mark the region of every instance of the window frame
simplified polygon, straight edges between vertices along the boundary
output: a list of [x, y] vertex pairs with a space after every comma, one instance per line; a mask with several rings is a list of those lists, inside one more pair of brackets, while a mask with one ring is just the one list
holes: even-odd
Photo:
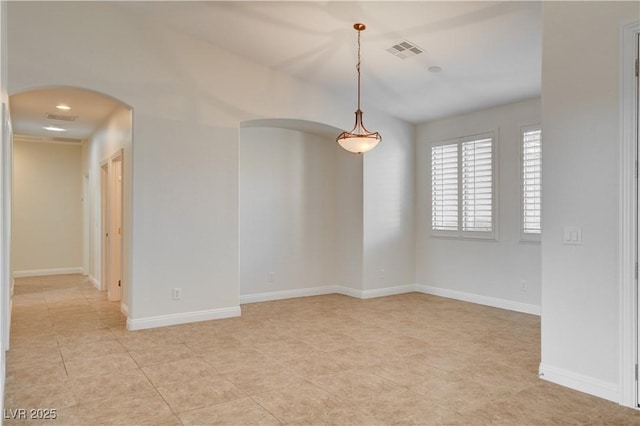
[[520, 228], [520, 242], [525, 243], [529, 243], [540, 244], [542, 233], [542, 195], [541, 193], [540, 207], [540, 233], [525, 233], [524, 208], [525, 191], [524, 186], [524, 137], [525, 133], [537, 130], [540, 131], [540, 167], [541, 191], [542, 193], [542, 160], [543, 144], [542, 127], [540, 123], [520, 127], [519, 150], [519, 162], [520, 214], [519, 218]]
[[[430, 143], [429, 156], [429, 185], [430, 193], [429, 210], [430, 214], [429, 221], [429, 233], [430, 237], [440, 238], [494, 241], [498, 240], [498, 164], [497, 160], [498, 150], [498, 130], [485, 132]], [[463, 212], [462, 199], [463, 195], [462, 176], [463, 163], [462, 158], [462, 145], [467, 142], [478, 141], [485, 139], [491, 139], [491, 189], [492, 193], [491, 208], [491, 231], [463, 231]], [[456, 144], [458, 156], [457, 160], [458, 208], [458, 225], [456, 230], [443, 230], [433, 229], [433, 179], [432, 159], [433, 147]]]

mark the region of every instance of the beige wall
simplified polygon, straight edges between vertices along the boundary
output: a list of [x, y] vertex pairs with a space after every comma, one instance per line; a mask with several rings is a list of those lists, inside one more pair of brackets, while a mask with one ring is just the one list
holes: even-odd
[[12, 268], [16, 276], [58, 273], [81, 272], [82, 260], [82, 201], [81, 146], [57, 144], [26, 142], [16, 138], [14, 142], [14, 183], [12, 241]]

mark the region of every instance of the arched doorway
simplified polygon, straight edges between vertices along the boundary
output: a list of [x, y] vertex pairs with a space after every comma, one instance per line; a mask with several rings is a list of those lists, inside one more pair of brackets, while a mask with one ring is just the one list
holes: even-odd
[[98, 92], [76, 87], [50, 87], [31, 90], [11, 95], [9, 99], [9, 110], [12, 124], [14, 156], [12, 201], [13, 207], [11, 260], [11, 271], [13, 277], [44, 276], [63, 274], [84, 274], [98, 290], [107, 291], [111, 301], [121, 301], [121, 311], [127, 316], [129, 308], [131, 225], [132, 139], [132, 109], [121, 101]]
[[362, 280], [363, 193], [362, 188], [363, 157], [349, 153], [337, 144], [335, 138], [341, 130], [321, 123], [295, 119], [261, 119], [241, 122], [239, 136], [239, 258], [240, 303], [247, 303], [336, 292], [336, 283], [345, 288], [360, 289]]

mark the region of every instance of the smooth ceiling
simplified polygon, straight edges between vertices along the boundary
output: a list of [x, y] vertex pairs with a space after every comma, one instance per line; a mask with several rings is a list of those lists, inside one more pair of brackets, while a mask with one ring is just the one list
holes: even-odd
[[[410, 122], [419, 123], [442, 117], [538, 96], [540, 92], [541, 34], [541, 2], [429, 1], [395, 1], [329, 2], [301, 1], [293, 2], [257, 1], [179, 2], [123, 2], [120, 6], [255, 61], [353, 100], [355, 111], [357, 33], [351, 26], [356, 22], [364, 22], [368, 27], [362, 34], [362, 108], [373, 107]], [[422, 54], [401, 60], [387, 51], [391, 46], [406, 40], [425, 50]], [[432, 66], [442, 67], [442, 72], [434, 73], [427, 70]]]

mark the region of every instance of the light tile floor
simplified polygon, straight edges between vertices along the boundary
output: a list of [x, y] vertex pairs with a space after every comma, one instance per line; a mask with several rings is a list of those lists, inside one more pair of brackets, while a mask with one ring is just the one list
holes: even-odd
[[238, 425], [292, 425], [489, 424], [515, 425], [570, 424], [640, 424], [640, 412], [537, 379], [540, 348], [540, 323], [537, 317], [417, 293], [366, 300], [334, 295], [243, 305], [242, 317], [132, 332], [127, 331], [118, 303], [107, 302], [105, 293], [97, 291], [80, 275], [17, 279], [13, 304], [11, 347], [8, 355], [4, 417], [15, 409], [57, 409], [57, 420], [5, 420], [5, 424]]

